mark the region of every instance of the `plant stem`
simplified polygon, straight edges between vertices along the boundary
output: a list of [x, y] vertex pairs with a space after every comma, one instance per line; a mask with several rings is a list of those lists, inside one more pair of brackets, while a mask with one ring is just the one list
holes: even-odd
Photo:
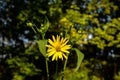
[[46, 59], [46, 68], [47, 76], [47, 80], [49, 80], [49, 75], [48, 64], [47, 57]]
[[66, 59], [64, 64], [63, 71], [62, 80], [64, 80], [64, 75], [67, 63], [68, 59]]
[[43, 32], [42, 36], [42, 40], [46, 39], [44, 38], [45, 34]]
[[[47, 76], [47, 80], [49, 80], [49, 74], [48, 63], [48, 59], [47, 58], [49, 57], [45, 57], [46, 68]], [[43, 32], [42, 36], [42, 40], [46, 39], [44, 38], [45, 34]]]

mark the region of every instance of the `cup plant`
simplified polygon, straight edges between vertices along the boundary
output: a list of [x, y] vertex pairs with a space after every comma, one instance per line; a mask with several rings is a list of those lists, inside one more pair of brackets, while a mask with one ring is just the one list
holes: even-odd
[[[37, 31], [38, 32], [41, 34], [42, 38], [43, 39], [38, 39], [37, 42], [39, 49], [40, 53], [45, 57], [46, 70], [47, 80], [50, 80], [51, 75], [50, 77], [49, 73], [50, 75], [49, 71], [49, 67], [50, 65], [48, 64], [50, 60], [51, 62], [53, 61], [57, 63], [58, 63], [58, 60], [64, 61], [62, 62], [64, 63], [62, 71], [59, 73], [62, 73], [62, 74], [58, 76], [58, 74], [57, 76], [58, 72], [56, 71], [55, 75], [56, 80], [65, 80], [65, 71], [67, 66], [66, 66], [68, 61], [69, 55], [72, 54], [72, 51], [76, 51], [75, 52], [77, 56], [77, 61], [76, 63], [77, 65], [75, 69], [73, 69], [73, 73], [77, 71], [79, 68], [82, 61], [84, 57], [84, 55], [78, 48], [74, 48], [70, 42], [71, 40], [71, 38], [67, 38], [65, 33], [62, 37], [60, 34], [57, 34], [56, 36], [52, 34], [51, 35], [52, 39], [45, 39], [45, 34], [49, 28], [49, 22], [47, 18], [46, 18], [45, 22], [43, 26], [39, 28], [35, 27], [33, 27], [33, 24], [31, 22], [27, 23], [27, 26], [30, 26], [37, 35]], [[73, 77], [71, 77], [67, 80], [72, 80]], [[71, 31], [71, 27], [70, 26], [69, 32]], [[70, 33], [69, 36], [71, 36]], [[58, 67], [57, 65], [56, 67]]]

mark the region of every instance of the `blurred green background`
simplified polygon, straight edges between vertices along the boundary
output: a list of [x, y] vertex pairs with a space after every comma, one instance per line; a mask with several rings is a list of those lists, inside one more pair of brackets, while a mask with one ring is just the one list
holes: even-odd
[[[55, 35], [59, 34], [59, 35], [63, 36], [67, 33], [66, 37], [71, 38], [71, 44], [78, 49], [83, 53], [85, 57], [79, 69], [74, 76], [72, 80], [120, 80], [120, 63], [119, 65], [120, 57], [120, 0], [0, 0], [0, 80], [46, 80], [45, 60], [43, 56], [39, 51], [38, 45], [37, 45], [35, 40], [43, 38], [40, 33], [46, 24], [45, 23], [49, 21], [49, 28], [46, 33], [45, 37], [46, 39], [51, 38], [51, 35]], [[66, 72], [65, 76], [65, 80], [68, 80], [69, 76], [73, 76], [72, 72], [72, 68], [76, 67], [76, 56], [73, 51], [73, 54], [70, 54]], [[50, 80], [59, 80], [54, 78], [55, 73], [54, 69], [55, 65], [55, 62], [49, 62]], [[63, 65], [63, 61], [59, 61], [59, 69], [60, 71]], [[31, 27], [32, 25], [36, 30], [39, 29], [41, 30], [35, 33]], [[31, 24], [26, 25], [30, 22]], [[71, 31], [69, 32], [70, 27]]]

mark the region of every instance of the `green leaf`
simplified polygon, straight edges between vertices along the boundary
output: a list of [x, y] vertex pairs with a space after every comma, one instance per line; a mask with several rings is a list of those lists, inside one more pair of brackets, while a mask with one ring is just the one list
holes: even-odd
[[45, 24], [42, 24], [40, 28], [36, 27], [37, 31], [42, 34], [45, 34], [47, 31], [49, 27], [49, 21], [47, 17], [46, 16], [44, 23]]
[[44, 23], [45, 31], [45, 33], [48, 29], [49, 27], [49, 21], [47, 17], [46, 18], [46, 19]]
[[76, 72], [79, 68], [82, 61], [84, 57], [84, 55], [79, 49], [75, 48], [72, 49], [75, 50], [75, 51], [77, 55], [77, 65], [75, 69]]
[[37, 43], [40, 51], [45, 58], [46, 56], [46, 46], [44, 45], [47, 45], [47, 40], [38, 40]]

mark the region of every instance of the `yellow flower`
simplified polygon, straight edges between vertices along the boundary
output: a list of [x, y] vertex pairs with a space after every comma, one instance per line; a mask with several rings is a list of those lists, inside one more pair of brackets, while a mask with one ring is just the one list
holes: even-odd
[[52, 36], [53, 42], [50, 38], [48, 41], [50, 45], [46, 45], [48, 48], [47, 53], [49, 58], [50, 57], [52, 56], [52, 61], [56, 60], [57, 62], [58, 58], [63, 60], [63, 56], [66, 60], [67, 58], [66, 53], [69, 53], [68, 49], [72, 48], [70, 47], [72, 46], [68, 45], [67, 44], [69, 40], [66, 39], [68, 38], [61, 38], [60, 40], [60, 35], [59, 37], [58, 34], [56, 39], [54, 36]]

